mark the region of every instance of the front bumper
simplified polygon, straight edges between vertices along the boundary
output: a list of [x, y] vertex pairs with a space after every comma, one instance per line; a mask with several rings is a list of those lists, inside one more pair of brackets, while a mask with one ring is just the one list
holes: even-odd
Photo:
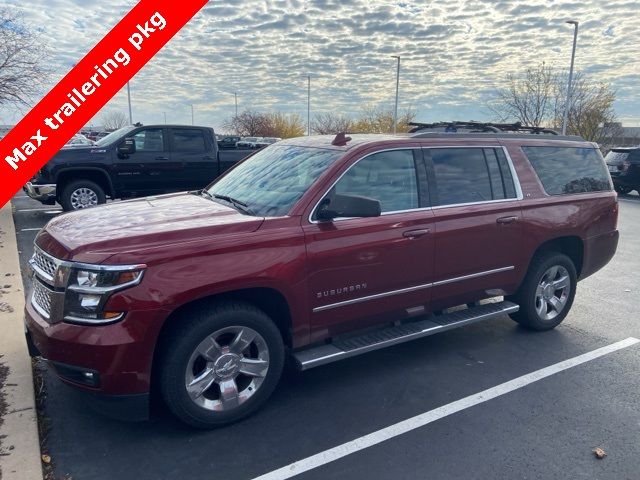
[[[25, 326], [29, 351], [32, 356], [39, 355], [48, 360], [54, 367], [58, 376], [63, 382], [89, 392], [110, 395], [128, 395], [147, 394], [150, 389], [152, 364], [156, 341], [167, 313], [162, 310], [140, 311], [131, 311], [119, 322], [102, 326], [85, 326], [61, 322], [50, 324], [35, 310], [29, 296], [25, 308]], [[83, 372], [92, 372], [97, 381], [93, 384], [82, 379]]]
[[43, 203], [47, 204], [51, 204], [55, 203], [57, 193], [56, 188], [56, 184], [34, 184], [31, 182], [27, 182], [23, 189], [28, 196]]

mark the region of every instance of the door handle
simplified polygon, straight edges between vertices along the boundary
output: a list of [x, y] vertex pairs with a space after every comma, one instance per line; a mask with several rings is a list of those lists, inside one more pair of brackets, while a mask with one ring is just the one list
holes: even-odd
[[165, 156], [158, 156], [157, 155], [156, 160], [161, 160], [165, 161], [169, 160], [169, 158]]
[[426, 228], [428, 229], [419, 229], [407, 231], [403, 232], [403, 237], [411, 239], [417, 238], [430, 233], [430, 229]]
[[501, 217], [497, 218], [496, 222], [499, 224], [510, 224], [516, 221], [517, 221], [518, 217], [516, 216], [508, 216], [504, 217]]

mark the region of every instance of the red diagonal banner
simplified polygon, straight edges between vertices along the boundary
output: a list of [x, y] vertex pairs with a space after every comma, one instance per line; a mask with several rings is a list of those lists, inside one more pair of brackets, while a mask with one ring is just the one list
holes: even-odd
[[207, 0], [141, 0], [1, 141], [0, 142], [0, 206], [4, 205], [70, 138], [86, 125], [91, 118], [206, 4]]

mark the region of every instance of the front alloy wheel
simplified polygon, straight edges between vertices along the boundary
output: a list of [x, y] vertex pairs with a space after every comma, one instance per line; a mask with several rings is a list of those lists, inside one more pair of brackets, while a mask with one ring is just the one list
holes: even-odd
[[90, 180], [81, 179], [72, 181], [64, 186], [60, 196], [59, 201], [62, 206], [64, 211], [74, 211], [93, 207], [106, 203], [106, 196], [102, 187], [96, 183]]
[[77, 210], [81, 209], [88, 208], [98, 205], [98, 197], [97, 193], [89, 188], [85, 187], [80, 187], [72, 192], [70, 196], [70, 202], [73, 210]]
[[231, 326], [219, 330], [208, 336], [198, 345], [188, 361], [185, 377], [185, 386], [191, 400], [197, 405], [205, 409], [215, 411], [230, 411], [240, 406], [253, 396], [261, 388], [269, 368], [269, 350], [263, 337], [250, 327]]
[[248, 303], [238, 301], [210, 302], [183, 311], [163, 334], [159, 344], [158, 375], [159, 385], [166, 404], [175, 416], [196, 428], [212, 428], [232, 423], [253, 413], [265, 402], [277, 386], [284, 364], [284, 345], [280, 331], [272, 319], [263, 311]]

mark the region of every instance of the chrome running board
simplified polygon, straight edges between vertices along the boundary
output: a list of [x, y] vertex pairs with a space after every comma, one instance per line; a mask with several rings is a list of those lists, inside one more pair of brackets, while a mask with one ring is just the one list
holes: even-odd
[[363, 334], [342, 339], [337, 339], [332, 343], [314, 347], [299, 351], [293, 354], [300, 370], [305, 370], [340, 360], [387, 347], [482, 321], [517, 312], [519, 308], [518, 304], [507, 301], [496, 303], [489, 303], [445, 314], [435, 316], [433, 315], [423, 320], [408, 322], [400, 325], [367, 332]]

